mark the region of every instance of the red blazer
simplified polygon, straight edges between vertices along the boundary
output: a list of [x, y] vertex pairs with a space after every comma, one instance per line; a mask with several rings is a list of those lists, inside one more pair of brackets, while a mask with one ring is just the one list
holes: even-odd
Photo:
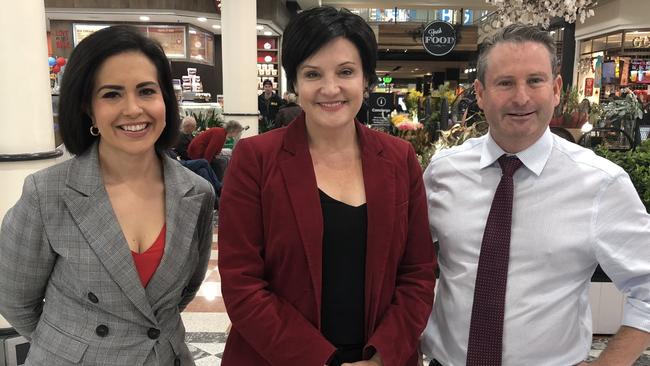
[[[219, 232], [219, 269], [221, 276], [223, 297], [232, 326], [223, 355], [222, 366], [323, 366], [337, 349], [320, 334], [323, 223], [317, 185], [309, 151], [303, 113], [286, 128], [282, 128], [239, 141], [234, 152], [222, 190]], [[427, 221], [427, 208], [421, 170], [413, 150], [407, 142], [356, 124], [362, 151], [362, 164], [368, 214], [368, 226], [365, 282], [366, 359], [378, 350], [386, 366], [417, 365], [417, 340], [426, 324], [433, 302], [435, 257]]]
[[187, 153], [190, 158], [194, 160], [199, 159], [204, 159], [211, 163], [213, 158], [221, 152], [226, 139], [227, 134], [224, 128], [216, 127], [212, 127], [198, 134], [190, 143], [187, 150]]

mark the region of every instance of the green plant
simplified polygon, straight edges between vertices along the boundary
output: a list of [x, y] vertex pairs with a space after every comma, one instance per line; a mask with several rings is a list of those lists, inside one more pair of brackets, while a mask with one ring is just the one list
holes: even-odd
[[597, 124], [601, 119], [604, 112], [603, 106], [599, 103], [592, 103], [590, 108], [588, 120], [592, 125], [596, 126]]
[[578, 88], [574, 86], [575, 87], [568, 87], [562, 90], [560, 96], [560, 101], [554, 110], [553, 119], [561, 122], [552, 124], [553, 125], [557, 125], [569, 127], [577, 127], [578, 121], [574, 121], [574, 115], [579, 114], [579, 92]]
[[642, 143], [634, 150], [624, 152], [616, 151], [611, 151], [603, 146], [598, 146], [595, 150], [597, 154], [606, 158], [620, 166], [628, 173], [635, 188], [646, 208], [650, 212], [650, 140], [647, 140]]
[[643, 112], [641, 104], [633, 93], [628, 93], [624, 98], [610, 101], [603, 104], [603, 118], [606, 123], [611, 123], [619, 121], [625, 130], [629, 135], [632, 132], [635, 120], [643, 118]]
[[191, 116], [195, 119], [197, 124], [197, 128], [195, 132], [197, 134], [200, 132], [212, 127], [222, 127], [225, 121], [221, 113], [217, 113], [213, 110], [208, 111], [203, 111], [198, 113], [187, 111], [186, 114]]

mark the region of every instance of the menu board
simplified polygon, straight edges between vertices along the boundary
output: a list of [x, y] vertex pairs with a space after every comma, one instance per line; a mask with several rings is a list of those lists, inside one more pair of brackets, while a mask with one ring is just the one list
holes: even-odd
[[214, 64], [214, 39], [213, 35], [201, 31], [190, 27], [189, 32], [189, 42], [190, 58], [194, 61], [203, 63]]
[[73, 24], [73, 38], [75, 48], [83, 39], [97, 31], [104, 28], [110, 26], [105, 24], [98, 25], [100, 24]]
[[[167, 25], [135, 25], [135, 27], [148, 37], [157, 41], [160, 43], [167, 57], [171, 59], [182, 59], [186, 58], [185, 35], [185, 26]], [[73, 26], [74, 43], [75, 47], [82, 40], [89, 35], [99, 30], [111, 26], [108, 24], [75, 24]]]
[[645, 60], [639, 60], [631, 60], [630, 65], [630, 69], [629, 74], [630, 72], [629, 81], [631, 83], [637, 83], [650, 84], [650, 63]]
[[172, 59], [179, 58], [186, 58], [185, 45], [185, 26], [171, 26], [161, 25], [159, 26], [147, 26], [147, 33], [149, 37], [159, 42], [164, 50], [167, 57]]

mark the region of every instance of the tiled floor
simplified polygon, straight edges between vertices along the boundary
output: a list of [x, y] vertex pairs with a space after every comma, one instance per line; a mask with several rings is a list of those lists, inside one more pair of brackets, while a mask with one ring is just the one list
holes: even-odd
[[[197, 366], [220, 366], [221, 358], [230, 324], [221, 295], [220, 278], [217, 269], [217, 230], [215, 229], [213, 240], [213, 248], [207, 275], [201, 288], [193, 302], [188, 305], [182, 316], [187, 331], [186, 340], [194, 356]], [[595, 337], [590, 354], [590, 359], [597, 357], [606, 345], [608, 338], [604, 337]], [[638, 366], [650, 366], [650, 349], [633, 365]]]

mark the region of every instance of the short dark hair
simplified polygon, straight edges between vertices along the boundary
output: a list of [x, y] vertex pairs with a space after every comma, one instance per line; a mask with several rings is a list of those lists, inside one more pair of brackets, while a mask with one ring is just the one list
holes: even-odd
[[295, 92], [294, 86], [297, 79], [297, 70], [299, 65], [329, 42], [337, 38], [342, 37], [352, 42], [360, 54], [364, 76], [370, 89], [377, 81], [376, 69], [377, 49], [377, 42], [374, 32], [364, 19], [344, 8], [338, 10], [329, 6], [322, 6], [303, 11], [290, 21], [283, 34], [282, 58], [282, 65], [285, 71], [289, 91]]
[[267, 85], [271, 85], [272, 87], [273, 83], [270, 79], [265, 79], [263, 82], [263, 86]]
[[144, 54], [157, 68], [158, 80], [166, 110], [166, 125], [155, 144], [156, 151], [161, 152], [174, 145], [179, 135], [180, 121], [177, 102], [173, 88], [169, 62], [160, 44], [144, 35], [134, 27], [125, 25], [118, 25], [102, 29], [83, 39], [73, 51], [66, 66], [60, 90], [59, 107], [59, 128], [61, 136], [67, 150], [76, 155], [82, 154], [91, 146], [98, 137], [92, 136], [89, 132], [92, 122], [89, 114], [97, 73], [102, 64], [110, 57], [119, 54], [132, 51]]
[[483, 84], [485, 84], [485, 75], [488, 65], [487, 59], [490, 51], [498, 44], [508, 42], [517, 43], [532, 42], [542, 44], [548, 50], [551, 64], [552, 75], [555, 77], [557, 74], [557, 59], [555, 42], [548, 32], [536, 26], [520, 24], [515, 23], [502, 28], [492, 35], [488, 37], [483, 41], [477, 63], [477, 78]]

